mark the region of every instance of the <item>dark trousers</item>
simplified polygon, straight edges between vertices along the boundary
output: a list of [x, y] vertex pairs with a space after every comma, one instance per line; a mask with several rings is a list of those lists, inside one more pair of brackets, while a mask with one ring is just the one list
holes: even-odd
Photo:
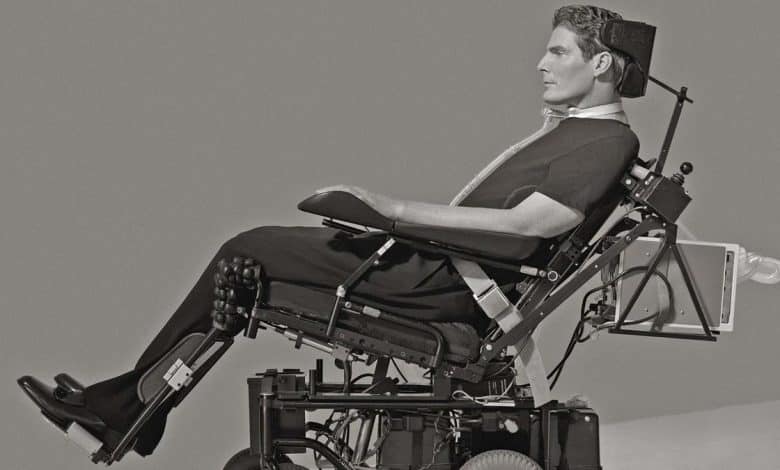
[[[383, 235], [369, 234], [352, 237], [333, 229], [313, 227], [259, 227], [240, 234], [226, 242], [217, 252], [183, 302], [144, 351], [133, 370], [85, 388], [85, 405], [104, 420], [108, 426], [120, 432], [126, 432], [145, 406], [137, 396], [136, 389], [139, 378], [186, 335], [196, 332], [207, 332], [212, 326], [211, 312], [214, 299], [214, 275], [219, 260], [236, 256], [251, 257], [260, 262], [266, 281], [290, 283], [335, 293], [335, 288], [387, 240]], [[451, 266], [442, 256], [418, 252], [397, 243], [353, 290], [351, 295], [353, 299], [399, 314], [422, 320], [441, 320], [444, 311], [448, 321], [472, 322], [479, 315], [472, 300], [471, 293]], [[135, 451], [142, 455], [151, 454], [161, 438], [170, 408], [169, 404], [160, 408], [139, 433]], [[275, 302], [272, 293], [268, 303]]]

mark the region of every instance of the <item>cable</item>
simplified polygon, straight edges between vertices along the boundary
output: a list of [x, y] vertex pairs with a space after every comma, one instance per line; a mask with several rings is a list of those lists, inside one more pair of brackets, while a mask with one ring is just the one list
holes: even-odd
[[402, 372], [399, 367], [395, 360], [395, 358], [391, 357], [390, 359], [396, 370], [401, 377], [404, 381], [406, 383], [408, 383], [408, 380]]
[[[589, 291], [585, 294], [581, 305], [580, 318], [573, 332], [562, 358], [548, 374], [547, 379], [552, 381], [550, 385], [551, 390], [555, 387], [564, 367], [574, 348], [578, 342], [584, 342], [591, 338], [593, 332], [582, 338], [585, 323], [592, 318], [588, 318], [586, 310], [586, 303], [589, 296], [606, 288], [613, 285], [620, 279], [648, 270], [648, 266], [636, 266], [627, 270], [608, 282], [594, 288]], [[656, 270], [652, 274], [661, 278], [666, 285], [670, 301], [670, 308], [673, 308], [674, 300], [672, 287], [666, 276]], [[646, 317], [636, 320], [624, 321], [622, 325], [632, 325], [642, 323], [660, 315], [661, 312], [656, 312]], [[614, 326], [616, 322], [610, 322], [596, 327], [595, 331]], [[519, 386], [520, 388], [529, 386], [529, 384], [524, 384]]]
[[373, 377], [373, 374], [371, 373], [363, 373], [354, 378], [350, 381], [350, 384], [353, 385], [359, 381], [360, 380], [369, 377]]
[[[479, 404], [482, 405], [487, 405], [493, 402], [499, 401], [507, 397], [509, 392], [514, 386], [514, 380], [511, 380], [500, 395], [488, 395], [475, 397], [462, 390], [457, 390], [452, 392], [451, 396], [456, 399], [460, 398], [464, 398]], [[513, 372], [514, 368], [512, 368]]]

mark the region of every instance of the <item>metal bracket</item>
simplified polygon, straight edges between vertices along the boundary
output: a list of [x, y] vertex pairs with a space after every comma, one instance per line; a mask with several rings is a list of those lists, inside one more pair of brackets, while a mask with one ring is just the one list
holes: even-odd
[[331, 353], [331, 354], [335, 359], [340, 360], [345, 362], [351, 360], [351, 351], [347, 348], [337, 344], [335, 344]]
[[193, 370], [187, 367], [181, 359], [178, 359], [169, 369], [164, 376], [164, 379], [173, 389], [177, 391], [186, 386], [190, 383]]

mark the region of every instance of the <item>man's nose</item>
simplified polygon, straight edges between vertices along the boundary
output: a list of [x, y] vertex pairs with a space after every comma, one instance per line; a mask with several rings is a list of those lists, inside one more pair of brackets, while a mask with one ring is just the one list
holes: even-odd
[[546, 53], [540, 60], [537, 64], [536, 68], [537, 68], [538, 71], [545, 72], [549, 72], [549, 70], [546, 59]]

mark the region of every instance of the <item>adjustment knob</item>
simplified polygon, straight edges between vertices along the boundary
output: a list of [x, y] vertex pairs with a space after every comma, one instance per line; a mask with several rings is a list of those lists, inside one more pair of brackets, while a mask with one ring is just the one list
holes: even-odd
[[680, 167], [680, 173], [676, 173], [669, 179], [679, 185], [683, 184], [685, 180], [685, 176], [691, 173], [693, 169], [693, 165], [689, 162], [683, 162]]

